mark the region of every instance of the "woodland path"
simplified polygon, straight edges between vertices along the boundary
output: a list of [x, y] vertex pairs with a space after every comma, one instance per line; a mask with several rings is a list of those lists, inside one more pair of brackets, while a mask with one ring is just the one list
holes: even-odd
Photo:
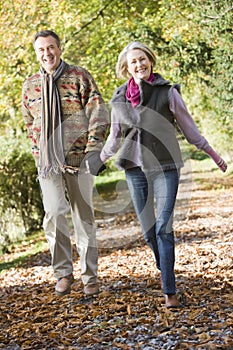
[[[108, 212], [104, 217], [97, 214], [99, 253], [99, 278], [102, 292], [95, 298], [85, 298], [79, 272], [79, 259], [74, 249], [75, 284], [70, 295], [60, 298], [54, 295], [54, 279], [51, 268], [49, 251], [45, 251], [30, 258], [25, 264], [3, 271], [0, 275], [0, 349], [14, 350], [27, 349], [38, 350], [77, 349], [83, 350], [94, 349], [141, 349], [145, 350], [166, 349], [233, 349], [233, 251], [232, 247], [233, 217], [233, 177], [222, 177], [220, 171], [197, 173], [192, 176], [188, 169], [182, 176], [182, 182], [177, 202], [174, 225], [176, 237], [176, 273], [179, 296], [186, 307], [175, 311], [167, 310], [164, 306], [164, 301], [160, 286], [160, 277], [155, 268], [151, 252], [142, 239], [139, 227], [126, 194], [122, 194], [120, 190], [115, 212]], [[17, 252], [13, 251], [1, 257], [3, 261], [13, 261]], [[95, 205], [101, 210], [101, 200], [97, 194]], [[104, 205], [112, 205], [114, 198]], [[118, 207], [127, 208], [119, 213]]]

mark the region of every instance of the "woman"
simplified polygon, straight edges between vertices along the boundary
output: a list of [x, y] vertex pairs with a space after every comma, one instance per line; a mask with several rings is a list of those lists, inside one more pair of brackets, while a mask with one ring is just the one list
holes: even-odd
[[[176, 293], [174, 266], [175, 258], [174, 249], [173, 214], [179, 182], [180, 169], [183, 165], [179, 145], [177, 141], [174, 126], [175, 122], [179, 127], [188, 141], [212, 157], [221, 170], [225, 172], [227, 168], [226, 163], [210, 146], [205, 138], [200, 134], [181, 97], [179, 85], [172, 85], [160, 75], [152, 72], [156, 62], [156, 57], [150, 48], [139, 42], [132, 42], [123, 49], [119, 56], [116, 68], [117, 76], [130, 79], [116, 90], [111, 101], [112, 110], [110, 134], [102, 151], [100, 157], [103, 162], [114, 155], [121, 148], [120, 154], [117, 162], [119, 167], [124, 169], [128, 186], [135, 209], [144, 237], [154, 254], [157, 268], [161, 271], [162, 286], [165, 297], [165, 304], [167, 308], [180, 306]], [[154, 209], [154, 196], [156, 200], [156, 205]]]

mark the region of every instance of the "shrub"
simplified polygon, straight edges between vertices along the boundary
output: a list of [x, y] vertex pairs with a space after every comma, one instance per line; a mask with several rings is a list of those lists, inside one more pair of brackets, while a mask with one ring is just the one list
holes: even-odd
[[33, 158], [30, 152], [30, 148], [26, 137], [23, 133], [19, 138], [13, 137], [7, 140], [3, 137], [0, 138], [1, 142], [1, 148], [0, 153], [1, 157], [0, 162], [0, 209], [1, 217], [0, 222], [1, 236], [0, 245], [3, 247], [11, 242], [20, 238], [24, 235], [28, 235], [33, 231], [37, 230], [41, 227], [43, 216], [43, 207], [40, 194], [39, 182], [36, 179], [37, 173]]

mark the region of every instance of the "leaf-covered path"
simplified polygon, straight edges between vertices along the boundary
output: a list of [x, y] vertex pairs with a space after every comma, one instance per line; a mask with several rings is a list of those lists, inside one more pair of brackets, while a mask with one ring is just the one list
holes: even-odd
[[[98, 232], [100, 250], [99, 259], [99, 278], [102, 292], [95, 298], [85, 298], [79, 271], [79, 259], [74, 252], [76, 280], [71, 294], [60, 299], [53, 294], [55, 282], [50, 265], [50, 256], [48, 250], [31, 258], [22, 266], [3, 271], [0, 275], [0, 323], [1, 327], [0, 340], [0, 348], [12, 350], [27, 349], [45, 349], [49, 350], [64, 349], [142, 349], [146, 350], [163, 349], [233, 349], [233, 310], [232, 306], [233, 296], [233, 260], [232, 243], [233, 221], [233, 179], [221, 176], [220, 171], [213, 174], [198, 174], [200, 180], [192, 184], [192, 194], [187, 207], [187, 199], [178, 201], [175, 223], [176, 243], [176, 272], [179, 295], [186, 307], [176, 311], [169, 311], [164, 306], [164, 300], [160, 285], [160, 277], [155, 267], [151, 252], [144, 243], [132, 212], [119, 216], [114, 220], [101, 223]], [[8, 261], [14, 259], [14, 253], [3, 256], [3, 260]]]

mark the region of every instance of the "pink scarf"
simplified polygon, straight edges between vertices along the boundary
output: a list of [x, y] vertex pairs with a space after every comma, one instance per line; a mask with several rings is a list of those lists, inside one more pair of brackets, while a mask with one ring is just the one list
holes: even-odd
[[[140, 92], [138, 84], [135, 81], [133, 77], [131, 77], [128, 82], [126, 93], [126, 97], [131, 103], [133, 107], [137, 106], [140, 102]], [[154, 75], [155, 74], [151, 73], [149, 79], [146, 81], [150, 82], [153, 82], [154, 80]]]

